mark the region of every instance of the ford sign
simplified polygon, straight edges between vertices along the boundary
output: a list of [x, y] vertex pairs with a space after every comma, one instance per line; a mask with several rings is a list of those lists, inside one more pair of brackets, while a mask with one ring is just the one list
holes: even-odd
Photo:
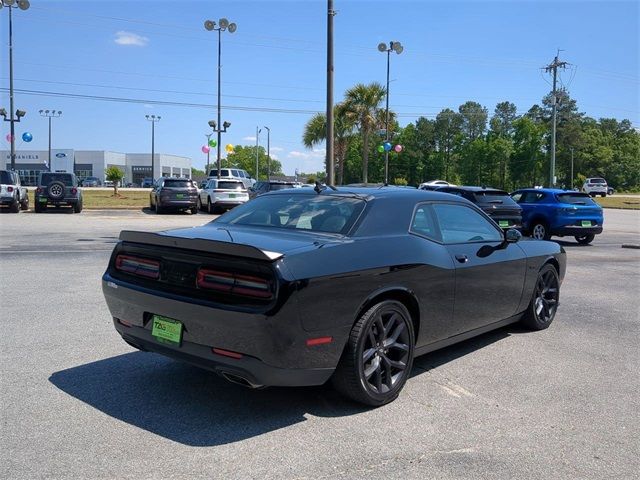
[[60, 152], [55, 155], [58, 158], [62, 158], [66, 157], [66, 153]]

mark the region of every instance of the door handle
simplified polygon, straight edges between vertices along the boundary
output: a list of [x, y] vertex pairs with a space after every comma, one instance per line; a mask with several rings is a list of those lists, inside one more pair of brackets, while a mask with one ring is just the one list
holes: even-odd
[[465, 263], [469, 260], [468, 259], [467, 255], [462, 254], [458, 254], [456, 255], [455, 256], [456, 260], [461, 263]]

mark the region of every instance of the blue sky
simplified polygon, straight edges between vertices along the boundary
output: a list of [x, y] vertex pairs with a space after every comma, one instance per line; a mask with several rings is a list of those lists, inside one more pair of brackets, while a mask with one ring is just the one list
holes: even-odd
[[[163, 116], [156, 129], [156, 151], [189, 156], [196, 167], [202, 168], [206, 158], [201, 152], [209, 119], [215, 119], [215, 108], [198, 105], [216, 105], [216, 33], [204, 31], [203, 20], [226, 17], [239, 25], [235, 34], [223, 33], [222, 105], [235, 108], [223, 110], [222, 118], [233, 123], [222, 144], [254, 144], [256, 126], [271, 128], [271, 151], [290, 175], [296, 168], [309, 172], [323, 169], [324, 149], [306, 150], [300, 140], [304, 125], [313, 112], [325, 110], [326, 26], [326, 1], [283, 1], [67, 1], [32, 0], [29, 11], [14, 10], [14, 88], [48, 93], [36, 95], [16, 92], [16, 107], [29, 112], [17, 128], [18, 138], [27, 130], [35, 137], [29, 145], [18, 140], [18, 149], [47, 149], [47, 122], [37, 114], [40, 109], [63, 110], [62, 117], [54, 120], [54, 148], [110, 150], [125, 152], [150, 151], [150, 124], [145, 119], [146, 113]], [[335, 1], [335, 100], [339, 102], [344, 91], [357, 82], [385, 81], [385, 56], [375, 49], [379, 42], [400, 40], [406, 50], [391, 59], [391, 106], [398, 114], [402, 126], [423, 115], [432, 118], [444, 107], [455, 109], [466, 100], [476, 100], [492, 111], [498, 101], [511, 100], [523, 113], [550, 90], [549, 79], [540, 68], [552, 60], [557, 48], [562, 48], [561, 58], [573, 64], [561, 77], [583, 112], [593, 117], [627, 118], [640, 128], [639, 27], [640, 3], [607, 1], [492, 1]], [[0, 10], [0, 85], [8, 89], [7, 8]], [[59, 97], [58, 93], [132, 99], [130, 103]], [[8, 121], [2, 125], [2, 148], [7, 148]], [[9, 107], [9, 94], [2, 90], [0, 106]], [[196, 106], [162, 105], [153, 102], [188, 103]]]

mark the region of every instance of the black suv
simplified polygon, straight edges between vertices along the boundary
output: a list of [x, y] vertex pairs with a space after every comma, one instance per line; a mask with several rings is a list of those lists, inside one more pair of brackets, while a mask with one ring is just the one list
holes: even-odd
[[273, 191], [291, 188], [296, 188], [297, 184], [293, 182], [270, 180], [272, 181], [262, 181], [258, 182], [253, 186], [249, 188], [249, 198], [251, 199], [268, 192]]
[[82, 190], [78, 186], [78, 182], [75, 174], [58, 172], [43, 172], [39, 174], [38, 185], [35, 192], [35, 212], [38, 213], [45, 211], [50, 204], [57, 207], [64, 206], [70, 206], [73, 213], [81, 213], [83, 206]]
[[497, 189], [486, 187], [460, 186], [445, 186], [436, 188], [435, 191], [453, 194], [464, 198], [474, 203], [486, 213], [503, 229], [509, 229], [513, 228], [518, 229], [522, 229], [522, 209], [510, 196], [508, 192]]

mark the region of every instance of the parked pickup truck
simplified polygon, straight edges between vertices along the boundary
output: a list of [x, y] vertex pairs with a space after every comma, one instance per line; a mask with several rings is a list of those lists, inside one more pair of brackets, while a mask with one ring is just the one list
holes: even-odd
[[0, 205], [4, 206], [8, 206], [12, 213], [19, 213], [20, 210], [29, 210], [29, 199], [27, 189], [26, 187], [22, 187], [19, 175], [15, 172], [7, 170], [0, 170]]

